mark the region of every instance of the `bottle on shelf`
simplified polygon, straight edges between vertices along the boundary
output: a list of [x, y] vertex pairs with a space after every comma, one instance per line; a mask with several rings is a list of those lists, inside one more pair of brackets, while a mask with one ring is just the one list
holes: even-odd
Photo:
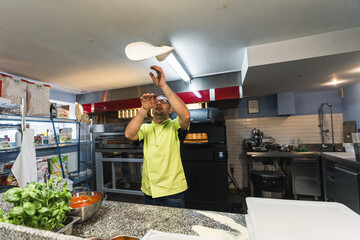
[[48, 129], [47, 131], [48, 133], [48, 143], [51, 144], [55, 144], [55, 139], [53, 131]]
[[22, 135], [20, 131], [17, 131], [15, 135], [15, 145], [16, 147], [20, 147], [22, 142]]
[[8, 135], [4, 135], [4, 138], [5, 140], [10, 142], [10, 137], [9, 139]]

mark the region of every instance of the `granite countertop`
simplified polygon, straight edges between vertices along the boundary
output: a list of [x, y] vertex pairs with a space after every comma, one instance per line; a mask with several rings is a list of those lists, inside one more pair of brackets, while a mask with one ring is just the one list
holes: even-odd
[[[78, 240], [91, 237], [108, 238], [118, 235], [126, 235], [142, 237], [151, 229], [164, 232], [192, 235], [209, 236], [216, 236], [217, 233], [220, 236], [227, 235], [228, 239], [247, 239], [247, 233], [245, 219], [245, 215], [219, 212], [183, 209], [153, 206], [104, 200], [100, 209], [94, 216], [84, 223], [74, 224], [72, 234], [73, 236], [66, 235], [4, 223], [0, 223], [0, 239], [39, 239]], [[0, 193], [0, 206], [6, 214], [12, 208], [12, 204], [5, 202]]]
[[164, 232], [195, 235], [200, 235], [193, 229], [209, 230], [228, 231], [229, 234], [234, 236], [234, 239], [247, 239], [239, 232], [246, 232], [246, 225], [244, 215], [218, 212], [162, 207], [128, 203], [111, 201], [104, 201], [101, 208], [97, 214], [86, 222], [82, 224], [74, 225], [73, 231], [73, 235], [84, 237], [94, 237], [109, 238], [113, 236], [122, 234], [127, 235], [142, 237], [151, 229]]

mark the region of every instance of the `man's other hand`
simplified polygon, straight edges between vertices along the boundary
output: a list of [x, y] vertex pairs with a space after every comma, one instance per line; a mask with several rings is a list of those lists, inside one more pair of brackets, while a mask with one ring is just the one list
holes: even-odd
[[144, 109], [149, 110], [154, 107], [155, 107], [154, 94], [152, 93], [148, 93], [146, 94], [145, 94], [141, 97], [140, 98], [142, 106]]
[[165, 75], [161, 67], [154, 65], [150, 67], [152, 68], [151, 69], [157, 72], [157, 76], [156, 78], [152, 72], [149, 73], [149, 74], [153, 81], [156, 86], [161, 87], [165, 86], [166, 84], [165, 79]]

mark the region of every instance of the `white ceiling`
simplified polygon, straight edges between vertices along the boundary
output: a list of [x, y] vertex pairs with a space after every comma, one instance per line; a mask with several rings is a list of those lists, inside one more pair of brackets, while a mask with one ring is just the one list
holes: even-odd
[[[165, 44], [175, 47], [176, 53], [193, 77], [223, 72], [240, 70], [245, 47], [302, 37], [356, 27], [360, 27], [360, 0], [301, 0], [273, 0], [269, 1], [259, 0], [185, 0], [179, 1], [159, 0], [155, 1], [137, 0], [109, 0], [105, 1], [91, 0], [51, 0], [0, 0], [0, 71], [31, 79], [54, 84], [63, 88], [79, 91], [95, 91], [127, 87], [152, 83], [147, 74], [151, 65], [158, 64], [164, 68], [168, 80], [179, 80], [178, 76], [165, 62], [159, 63], [154, 59], [141, 62], [132, 62], [126, 58], [124, 50], [127, 44], [136, 41], [143, 41], [156, 45]], [[276, 71], [282, 71], [280, 66]], [[355, 57], [359, 60], [359, 53]]]
[[[306, 59], [285, 62], [270, 64], [249, 68], [245, 82], [243, 87], [244, 97], [266, 95], [281, 92], [293, 91], [297, 92], [321, 90], [337, 89], [340, 87], [345, 87], [360, 82], [360, 51], [354, 52], [333, 55]], [[336, 85], [328, 84], [335, 79], [340, 83]]]

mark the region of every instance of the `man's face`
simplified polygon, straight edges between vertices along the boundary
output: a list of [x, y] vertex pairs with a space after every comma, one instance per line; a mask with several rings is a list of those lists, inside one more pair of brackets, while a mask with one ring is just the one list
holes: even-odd
[[163, 98], [159, 97], [161, 98], [156, 98], [155, 101], [154, 114], [158, 116], [165, 115], [163, 116], [168, 117], [171, 112], [171, 107], [167, 99], [165, 98]]

